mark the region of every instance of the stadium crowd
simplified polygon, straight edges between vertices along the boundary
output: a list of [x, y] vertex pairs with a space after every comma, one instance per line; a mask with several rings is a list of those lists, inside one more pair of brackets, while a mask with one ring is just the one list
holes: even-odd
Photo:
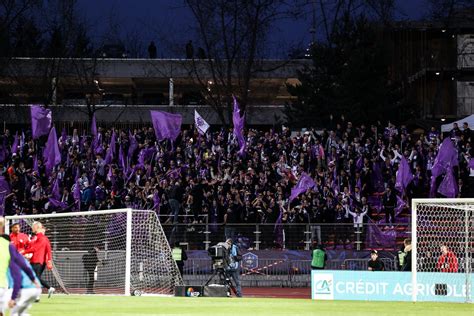
[[[198, 223], [206, 213], [211, 223], [353, 223], [359, 226], [371, 213], [367, 197], [375, 195], [382, 197], [386, 223], [396, 222], [397, 195], [406, 202], [412, 197], [427, 197], [430, 191], [431, 170], [443, 135], [434, 127], [426, 133], [414, 134], [403, 125], [397, 127], [393, 123], [355, 126], [342, 117], [338, 122], [331, 120], [328, 127], [321, 131], [310, 130], [292, 133], [288, 128], [263, 130], [250, 128], [246, 130], [246, 151], [244, 155], [238, 155], [239, 148], [231, 130], [223, 128], [201, 135], [193, 128], [184, 129], [174, 143], [166, 140], [157, 143], [153, 127], [145, 127], [131, 131], [98, 128], [96, 135], [81, 135], [76, 129], [70, 136], [64, 131], [58, 138], [61, 162], [52, 172], [47, 172], [41, 155], [48, 136], [33, 140], [30, 133], [5, 131], [0, 140], [0, 175], [3, 183], [5, 215], [94, 210], [130, 207], [156, 210], [165, 222], [178, 222], [178, 214], [192, 215], [193, 221]], [[458, 152], [459, 166], [454, 169], [458, 186], [456, 195], [462, 197], [470, 195], [468, 185], [470, 171], [467, 160], [473, 153], [470, 143], [473, 134], [466, 123], [462, 129], [454, 125], [448, 136], [453, 140]], [[396, 173], [402, 155], [407, 159], [414, 178], [403, 194], [395, 189]], [[292, 201], [289, 208], [287, 200], [293, 188], [303, 171], [315, 180], [316, 186]]]

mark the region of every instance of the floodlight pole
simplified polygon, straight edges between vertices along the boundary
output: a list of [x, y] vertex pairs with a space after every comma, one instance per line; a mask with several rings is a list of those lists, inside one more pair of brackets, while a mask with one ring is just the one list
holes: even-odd
[[173, 78], [170, 78], [169, 81], [169, 106], [174, 106], [174, 83]]

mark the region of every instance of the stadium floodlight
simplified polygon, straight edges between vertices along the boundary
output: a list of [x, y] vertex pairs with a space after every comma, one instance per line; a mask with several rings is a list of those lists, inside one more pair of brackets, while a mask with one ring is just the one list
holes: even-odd
[[68, 213], [10, 216], [6, 217], [6, 227], [7, 231], [12, 224], [19, 223], [24, 233], [31, 234], [31, 224], [35, 221], [42, 222], [46, 230], [46, 236], [50, 239], [53, 255], [54, 268], [52, 272], [45, 273], [45, 278], [55, 287], [66, 293], [77, 294], [117, 294], [132, 295], [153, 294], [172, 295], [176, 285], [184, 285], [176, 263], [172, 257], [172, 252], [156, 213], [152, 211], [125, 209], [112, 210]]
[[413, 301], [429, 300], [434, 301], [449, 301], [454, 297], [461, 302], [473, 302], [473, 295], [474, 235], [474, 199], [466, 199], [457, 198], [453, 199], [412, 199], [412, 206], [412, 270], [412, 295]]

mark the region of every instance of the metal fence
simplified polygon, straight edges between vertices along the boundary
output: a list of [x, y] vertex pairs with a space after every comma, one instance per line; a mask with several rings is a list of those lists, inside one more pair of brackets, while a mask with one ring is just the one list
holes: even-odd
[[[258, 259], [258, 263], [255, 268], [249, 269], [242, 266], [242, 272], [241, 279], [243, 286], [263, 286], [302, 287], [306, 287], [310, 286], [311, 264], [311, 260], [278, 259], [265, 258], [263, 259]], [[211, 259], [195, 258], [186, 261], [184, 268], [184, 280], [189, 284], [204, 284], [211, 276], [213, 272]], [[344, 260], [327, 260], [326, 267], [327, 270], [341, 270], [368, 271], [368, 259], [346, 259]], [[387, 271], [395, 271], [397, 267], [395, 257], [385, 257], [380, 259], [384, 262]]]
[[274, 224], [232, 224], [206, 223], [204, 219], [202, 223], [185, 223], [173, 224], [165, 221], [162, 226], [171, 245], [178, 242], [189, 250], [207, 250], [210, 246], [229, 238], [235, 238], [242, 248], [259, 250], [279, 248], [281, 249], [310, 250], [313, 244], [324, 244], [328, 249], [335, 248], [342, 248], [359, 250], [375, 248], [379, 249], [394, 250], [400, 247], [404, 239], [410, 237], [410, 228], [408, 224], [397, 224], [389, 227], [384, 224], [364, 224], [362, 228], [356, 228], [351, 224], [284, 224], [280, 225]]

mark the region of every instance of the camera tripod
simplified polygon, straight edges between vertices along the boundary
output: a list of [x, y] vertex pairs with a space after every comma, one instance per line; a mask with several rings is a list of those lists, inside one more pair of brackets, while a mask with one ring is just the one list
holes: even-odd
[[231, 280], [231, 278], [224, 268], [220, 267], [216, 268], [215, 268], [213, 273], [207, 281], [204, 286], [207, 286], [217, 275], [219, 278], [219, 284], [226, 286], [227, 289], [230, 295], [230, 289], [236, 295], [238, 294], [237, 293], [236, 289]]

